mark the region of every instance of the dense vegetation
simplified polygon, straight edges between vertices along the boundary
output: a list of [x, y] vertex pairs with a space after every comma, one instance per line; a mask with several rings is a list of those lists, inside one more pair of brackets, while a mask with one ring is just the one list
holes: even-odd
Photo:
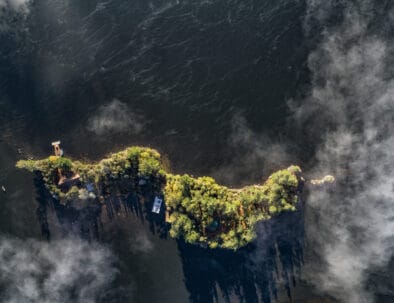
[[171, 224], [170, 235], [174, 237], [182, 237], [189, 243], [206, 243], [212, 248], [220, 247], [234, 249], [244, 246], [255, 238], [254, 225], [261, 220], [268, 219], [272, 216], [285, 210], [294, 210], [297, 202], [297, 191], [299, 187], [299, 182], [296, 174], [301, 172], [298, 166], [293, 166], [287, 169], [279, 171], [271, 175], [263, 185], [256, 185], [245, 187], [241, 189], [231, 189], [217, 184], [214, 179], [207, 177], [193, 178], [188, 175], [168, 175], [165, 190], [165, 195], [168, 214], [168, 220]]
[[[89, 163], [82, 163], [79, 161], [73, 161], [68, 158], [53, 156], [40, 160], [22, 160], [17, 163], [16, 167], [26, 169], [32, 172], [39, 171], [42, 175], [46, 186], [53, 196], [65, 202], [85, 196], [85, 192], [89, 190], [94, 196], [103, 197], [112, 193], [114, 194], [118, 193], [123, 194], [135, 190], [141, 181], [149, 182], [157, 191], [160, 191], [165, 181], [165, 172], [162, 167], [159, 153], [153, 149], [138, 147], [132, 147], [123, 151], [113, 154], [109, 157], [93, 164]], [[71, 181], [60, 187], [59, 182], [62, 177], [68, 178]], [[73, 176], [79, 177], [71, 183]]]
[[286, 169], [275, 172], [263, 184], [249, 186], [239, 189], [233, 189], [217, 184], [213, 178], [207, 177], [194, 178], [188, 175], [174, 175], [165, 171], [160, 155], [157, 151], [148, 148], [138, 147], [130, 147], [96, 163], [83, 163], [66, 158], [54, 156], [41, 160], [22, 160], [17, 163], [17, 167], [41, 173], [46, 186], [53, 196], [64, 203], [72, 200], [103, 199], [109, 195], [124, 195], [131, 192], [140, 193], [140, 188], [148, 186], [152, 194], [164, 197], [166, 212], [166, 221], [171, 224], [169, 232], [173, 238], [184, 238], [185, 242], [207, 245], [211, 248], [221, 247], [231, 249], [235, 249], [244, 246], [255, 238], [255, 226], [258, 221], [265, 220], [283, 211], [294, 211], [298, 199], [297, 194], [300, 187], [301, 171], [298, 166], [292, 166]]

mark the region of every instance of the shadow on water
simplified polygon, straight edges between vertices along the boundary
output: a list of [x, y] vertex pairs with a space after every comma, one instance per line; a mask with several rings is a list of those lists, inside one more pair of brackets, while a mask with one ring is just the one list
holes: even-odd
[[159, 235], [159, 237], [164, 239], [167, 238], [168, 227], [165, 221], [165, 214], [163, 211], [158, 214], [152, 212], [153, 202], [156, 195], [161, 196], [161, 194], [157, 194], [155, 188], [148, 185], [138, 187], [137, 191], [121, 195], [110, 195], [106, 197], [104, 201], [105, 207], [107, 213], [108, 219], [113, 220], [117, 214], [124, 213], [126, 216], [132, 214], [138, 218], [144, 223], [148, 223], [150, 232]]
[[64, 236], [71, 234], [87, 240], [95, 240], [99, 239], [100, 228], [102, 225], [102, 214], [106, 215], [109, 220], [114, 220], [116, 216], [121, 213], [127, 215], [132, 214], [138, 218], [143, 222], [148, 222], [150, 231], [154, 234], [158, 234], [160, 238], [167, 238], [168, 225], [165, 222], [165, 216], [164, 211], [157, 215], [151, 212], [155, 195], [153, 189], [148, 186], [142, 187], [137, 192], [121, 195], [107, 195], [101, 203], [97, 198], [84, 203], [80, 200], [66, 204], [63, 204], [53, 197], [45, 186], [41, 173], [36, 173], [34, 180], [36, 191], [38, 206], [36, 210], [37, 218], [40, 224], [42, 235], [49, 240], [51, 235], [51, 229], [48, 218], [48, 210], [52, 210], [55, 214]]
[[40, 173], [36, 173], [34, 180], [34, 182], [36, 189], [36, 199], [38, 203], [36, 213], [41, 229], [42, 235], [49, 241], [51, 234], [51, 228], [48, 219], [48, 210], [52, 210], [55, 214], [62, 229], [62, 232], [64, 236], [71, 234], [76, 235], [84, 239], [90, 240], [98, 238], [98, 229], [99, 219], [101, 212], [101, 205], [98, 203], [91, 203], [85, 207], [77, 208], [70, 205], [63, 205], [58, 200], [54, 199], [46, 188]]
[[[257, 228], [257, 239], [251, 244], [237, 251], [217, 249], [213, 250], [194, 245], [190, 245], [181, 240], [177, 242], [183, 268], [185, 285], [189, 293], [189, 300], [194, 303], [235, 302], [251, 303], [256, 302], [272, 303], [278, 299], [279, 294], [286, 293], [289, 301], [292, 301], [291, 294], [296, 282], [297, 273], [303, 263], [303, 211], [298, 211], [294, 213], [284, 213], [268, 221], [261, 222]], [[148, 188], [144, 188], [138, 192], [119, 196], [107, 196], [101, 204], [97, 199], [92, 203], [82, 206], [77, 203], [64, 205], [50, 195], [43, 182], [41, 175], [37, 174], [35, 178], [38, 205], [36, 213], [40, 224], [43, 236], [50, 240], [51, 228], [47, 218], [48, 210], [53, 210], [65, 236], [72, 234], [88, 240], [95, 240], [100, 238], [103, 214], [110, 220], [114, 220], [118, 214], [132, 215], [149, 224], [150, 231], [166, 239], [168, 232], [168, 226], [165, 222], [165, 215], [163, 211], [158, 215], [151, 212], [154, 196], [153, 191]]]
[[38, 206], [36, 210], [36, 214], [38, 221], [40, 225], [42, 235], [49, 241], [50, 235], [50, 231], [47, 216], [47, 209], [49, 206], [49, 200], [53, 200], [50, 195], [48, 191], [45, 187], [40, 173], [36, 173], [34, 177], [34, 183], [36, 190], [36, 199]]
[[258, 227], [258, 236], [255, 242], [237, 251], [219, 250], [212, 250], [186, 244], [182, 241], [177, 241], [182, 260], [186, 286], [190, 294], [190, 301], [195, 303], [232, 302], [243, 302], [247, 303], [258, 302], [270, 303], [276, 301], [280, 292], [284, 290], [290, 302], [292, 301], [291, 292], [296, 283], [296, 275], [303, 262], [303, 227], [302, 212], [293, 213], [287, 213], [262, 223]]

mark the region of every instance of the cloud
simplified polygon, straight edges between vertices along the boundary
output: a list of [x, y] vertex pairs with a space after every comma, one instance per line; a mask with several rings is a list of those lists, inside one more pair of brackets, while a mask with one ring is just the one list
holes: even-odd
[[131, 239], [129, 239], [129, 243], [130, 251], [134, 253], [149, 253], [153, 251], [154, 247], [154, 245], [146, 233], [143, 229], [140, 229], [138, 233]]
[[228, 149], [232, 151], [232, 156], [231, 163], [224, 165], [212, 172], [213, 175], [220, 176], [220, 179], [228, 184], [234, 184], [256, 182], [256, 180], [262, 179], [263, 175], [268, 175], [276, 169], [286, 167], [291, 161], [291, 153], [288, 152], [290, 147], [289, 144], [283, 144], [277, 140], [273, 140], [265, 134], [258, 134], [251, 130], [247, 124], [246, 118], [239, 114], [233, 117], [232, 126], [232, 132], [228, 141]]
[[130, 110], [126, 104], [116, 99], [115, 99], [108, 104], [101, 106], [94, 115], [88, 120], [87, 129], [92, 132], [99, 136], [104, 135], [120, 133], [126, 133], [131, 132], [135, 134], [140, 133], [143, 129], [145, 122], [142, 117], [136, 114]]
[[[0, 0], [0, 34], [7, 33], [15, 33], [19, 31], [26, 32], [26, 21], [29, 11], [30, 0]], [[21, 21], [16, 23], [16, 20]]]
[[110, 250], [95, 243], [87, 243], [80, 240], [70, 239], [56, 240], [48, 243], [35, 240], [22, 240], [1, 236], [0, 241], [0, 280], [2, 287], [0, 291], [0, 301], [6, 303], [28, 302], [41, 303], [96, 302], [105, 294], [106, 289], [113, 281], [117, 273], [113, 265], [115, 260]]
[[28, 6], [30, 2], [30, 0], [0, 0], [0, 8], [4, 7], [12, 9], [16, 11], [27, 12], [28, 12]]
[[[309, 97], [298, 107], [294, 108], [294, 119], [299, 128], [309, 128], [309, 136], [322, 137], [316, 156], [317, 161], [316, 174], [327, 172], [334, 174], [338, 180], [335, 189], [331, 191], [312, 191], [308, 199], [309, 208], [316, 216], [307, 216], [306, 229], [307, 237], [311, 247], [322, 262], [309, 262], [305, 268], [306, 277], [319, 288], [335, 296], [343, 302], [350, 303], [362, 303], [373, 302], [372, 289], [367, 290], [366, 285], [369, 273], [378, 267], [385, 266], [394, 253], [394, 202], [393, 198], [394, 180], [394, 80], [388, 74], [387, 63], [393, 50], [390, 42], [370, 32], [368, 23], [372, 18], [371, 1], [359, 1], [347, 4], [342, 23], [334, 28], [327, 29], [322, 42], [309, 58], [309, 66], [313, 76], [313, 88]], [[315, 8], [327, 1], [308, 1], [310, 8]]]

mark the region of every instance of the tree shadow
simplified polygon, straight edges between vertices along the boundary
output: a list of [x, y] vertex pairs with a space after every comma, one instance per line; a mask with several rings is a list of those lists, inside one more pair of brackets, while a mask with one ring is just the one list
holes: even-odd
[[91, 240], [98, 238], [98, 229], [99, 219], [101, 212], [101, 206], [98, 201], [94, 201], [83, 207], [77, 208], [72, 205], [66, 205], [62, 204], [50, 194], [43, 181], [41, 173], [36, 173], [34, 180], [34, 182], [36, 189], [36, 200], [38, 204], [36, 211], [37, 218], [41, 228], [41, 232], [44, 238], [50, 241], [51, 233], [51, 228], [48, 219], [48, 211], [50, 210], [54, 212], [59, 223], [62, 228], [62, 232], [64, 236], [71, 235], [77, 235], [83, 239]]
[[41, 233], [44, 238], [48, 240], [50, 239], [50, 231], [47, 216], [47, 209], [52, 198], [50, 195], [43, 182], [41, 173], [36, 172], [34, 176], [34, 183], [36, 191], [36, 200], [38, 204], [36, 211], [36, 215], [41, 229]]
[[162, 238], [167, 238], [168, 230], [168, 226], [165, 221], [164, 204], [162, 210], [159, 214], [152, 213], [153, 202], [156, 195], [155, 190], [148, 185], [140, 188], [136, 191], [125, 194], [107, 194], [102, 201], [97, 198], [84, 203], [80, 201], [64, 204], [52, 196], [45, 186], [41, 173], [37, 172], [35, 175], [34, 182], [36, 190], [36, 200], [38, 204], [36, 211], [36, 215], [41, 228], [41, 232], [44, 238], [49, 240], [51, 236], [51, 228], [48, 219], [48, 211], [52, 210], [55, 214], [64, 235], [76, 235], [84, 239], [91, 240], [97, 240], [99, 237], [99, 227], [102, 225], [101, 218], [103, 211], [109, 220], [115, 220], [118, 215], [134, 216], [141, 220], [142, 223], [147, 223], [151, 232], [158, 235]]
[[297, 273], [303, 262], [303, 244], [304, 232], [302, 211], [292, 213], [285, 213], [267, 221], [261, 222], [257, 228], [257, 239], [249, 245], [237, 251], [233, 251], [218, 249], [214, 250], [187, 244], [181, 240], [177, 241], [182, 261], [186, 287], [190, 295], [190, 301], [194, 303], [237, 302], [251, 303], [258, 302], [270, 303], [275, 301], [280, 293], [285, 293], [291, 303], [291, 290], [297, 282]]
[[119, 195], [107, 195], [104, 200], [105, 209], [109, 220], [115, 219], [117, 215], [123, 214], [127, 216], [133, 215], [139, 219], [143, 223], [147, 223], [149, 227], [150, 232], [157, 235], [161, 238], [167, 238], [168, 230], [168, 225], [165, 220], [164, 202], [161, 208], [161, 210], [159, 214], [152, 212], [153, 203], [156, 196], [163, 196], [162, 192], [158, 193], [153, 187], [147, 185], [137, 188], [137, 190], [126, 194]]
[[[258, 302], [271, 303], [275, 301], [279, 295], [285, 293], [291, 303], [292, 288], [296, 285], [298, 272], [303, 262], [303, 249], [304, 235], [302, 203], [300, 202], [298, 212], [283, 213], [269, 220], [260, 222], [256, 227], [257, 236], [256, 240], [247, 246], [236, 251], [220, 249], [210, 249], [185, 243], [182, 239], [177, 241], [183, 268], [185, 285], [189, 293], [190, 302], [197, 303], [231, 302], [252, 303]], [[52, 209], [65, 235], [73, 234], [89, 240], [95, 240], [99, 238], [99, 229], [102, 212], [106, 211], [107, 218], [114, 221], [119, 213], [136, 216], [143, 222], [147, 222], [151, 232], [163, 238], [167, 237], [169, 227], [165, 220], [165, 213], [155, 214], [151, 212], [155, 195], [153, 191], [147, 187], [141, 190], [125, 195], [115, 195], [107, 196], [103, 202], [95, 201], [84, 206], [72, 205], [64, 205], [52, 197], [46, 188], [40, 174], [36, 174], [35, 181], [38, 205], [36, 213], [44, 236], [49, 240], [51, 235], [47, 213], [48, 209]]]

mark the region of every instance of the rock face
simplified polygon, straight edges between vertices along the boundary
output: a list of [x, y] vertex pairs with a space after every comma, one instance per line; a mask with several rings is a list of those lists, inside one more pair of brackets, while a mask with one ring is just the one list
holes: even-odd
[[[233, 189], [217, 184], [213, 178], [207, 177], [194, 178], [188, 175], [175, 175], [168, 172], [164, 166], [159, 153], [153, 149], [141, 147], [130, 147], [96, 163], [84, 163], [57, 156], [35, 161], [31, 160], [22, 160], [17, 163], [17, 167], [40, 173], [45, 186], [55, 200], [61, 205], [75, 207], [79, 205], [84, 208], [90, 205], [105, 204], [109, 209], [116, 200], [127, 205], [128, 201], [134, 200], [145, 205], [144, 210], [150, 217], [157, 216], [156, 220], [169, 223], [169, 233], [171, 237], [182, 238], [189, 243], [194, 243], [213, 248], [220, 247], [234, 250], [249, 244], [255, 237], [255, 225], [260, 221], [269, 219], [273, 216], [285, 211], [295, 211], [302, 185], [301, 168], [294, 166], [273, 173], [263, 184], [247, 186], [240, 189]], [[165, 202], [151, 214], [153, 202], [161, 199]], [[326, 182], [330, 181], [330, 177], [325, 177]], [[109, 206], [107, 201], [112, 201]]]

